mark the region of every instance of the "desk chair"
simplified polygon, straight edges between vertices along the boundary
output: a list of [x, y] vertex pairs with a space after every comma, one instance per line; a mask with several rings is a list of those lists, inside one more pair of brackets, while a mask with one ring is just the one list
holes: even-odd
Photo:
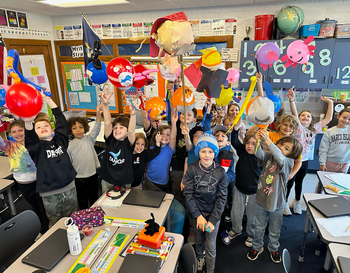
[[181, 250], [179, 261], [178, 273], [196, 273], [197, 271], [197, 261], [195, 252], [193, 246], [190, 244], [192, 243], [186, 243]]
[[287, 249], [283, 249], [282, 256], [282, 261], [285, 272], [288, 273], [290, 269], [291, 265], [291, 260], [289, 251]]
[[0, 228], [0, 236], [1, 240], [0, 247], [0, 267], [7, 267], [11, 265], [17, 258], [35, 242], [35, 239], [39, 233], [41, 228], [41, 224], [39, 219], [37, 215], [31, 210], [26, 211], [22, 212], [1, 225]]

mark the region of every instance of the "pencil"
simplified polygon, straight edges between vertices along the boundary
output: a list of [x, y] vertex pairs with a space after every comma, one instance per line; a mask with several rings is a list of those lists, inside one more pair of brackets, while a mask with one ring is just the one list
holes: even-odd
[[349, 230], [350, 226], [350, 225], [346, 228], [345, 232], [347, 232]]

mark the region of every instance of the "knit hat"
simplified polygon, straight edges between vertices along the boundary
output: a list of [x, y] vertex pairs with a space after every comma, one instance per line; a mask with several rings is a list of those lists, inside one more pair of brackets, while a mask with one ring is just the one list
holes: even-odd
[[199, 138], [195, 147], [195, 154], [198, 158], [199, 156], [199, 151], [204, 148], [210, 148], [214, 151], [215, 155], [215, 157], [217, 157], [219, 150], [218, 144], [216, 138], [210, 133], [212, 132], [207, 131]]
[[221, 125], [216, 125], [212, 130], [212, 134], [214, 135], [219, 131], [221, 131], [226, 134], [228, 130], [225, 126]]
[[199, 125], [201, 124], [196, 124], [191, 130], [190, 128], [189, 137], [190, 135], [190, 140], [193, 141], [193, 137], [194, 135], [197, 131], [201, 131], [204, 132], [204, 130], [203, 126]]

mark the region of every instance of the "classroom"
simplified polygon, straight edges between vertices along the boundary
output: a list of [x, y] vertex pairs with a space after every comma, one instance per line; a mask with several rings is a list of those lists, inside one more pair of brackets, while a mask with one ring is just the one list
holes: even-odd
[[209, 273], [244, 272], [348, 272], [350, 265], [350, 56], [347, 52], [350, 44], [350, 1], [346, 0], [92, 0], [13, 0], [0, 2], [0, 272], [150, 272], [205, 272]]

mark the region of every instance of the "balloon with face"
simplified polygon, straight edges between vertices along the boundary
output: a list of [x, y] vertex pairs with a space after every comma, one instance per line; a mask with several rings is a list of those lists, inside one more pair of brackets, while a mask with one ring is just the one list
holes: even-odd
[[256, 57], [264, 71], [268, 68], [268, 66], [272, 67], [272, 64], [278, 60], [280, 55], [280, 48], [274, 43], [272, 42], [268, 42], [260, 46], [256, 52]]
[[125, 90], [128, 90], [132, 85], [135, 72], [133, 65], [126, 59], [125, 58], [117, 57], [118, 58], [114, 58], [111, 62], [110, 61], [107, 67], [107, 75], [110, 82], [118, 88]]
[[153, 98], [147, 101], [146, 104], [146, 111], [148, 115], [148, 117], [152, 119], [157, 120], [161, 119], [161, 118], [166, 116], [166, 104], [164, 100], [158, 97], [153, 97]]
[[[181, 87], [176, 90], [175, 91], [172, 100], [174, 107], [181, 113], [185, 112], [184, 111], [183, 94], [183, 87]], [[194, 108], [195, 104], [195, 99], [194, 94], [186, 85], [185, 87], [185, 92], [186, 110], [187, 112], [191, 111]]]
[[301, 40], [297, 40], [293, 42], [288, 46], [287, 50], [287, 54], [281, 57], [282, 62], [286, 61], [287, 62], [283, 65], [288, 68], [291, 64], [294, 69], [298, 64], [307, 64], [307, 63], [309, 59], [310, 55], [313, 56], [315, 55], [314, 50], [317, 48], [313, 45], [309, 45], [314, 39], [313, 35], [308, 37], [308, 38], [303, 41]]

